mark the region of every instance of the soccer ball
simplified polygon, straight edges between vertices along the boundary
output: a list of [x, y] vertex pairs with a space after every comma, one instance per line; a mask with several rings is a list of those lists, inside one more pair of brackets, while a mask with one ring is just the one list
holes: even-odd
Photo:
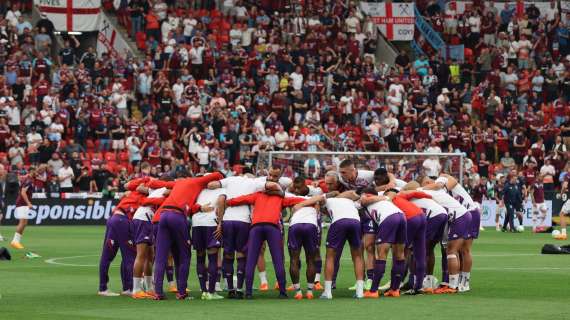
[[553, 230], [552, 233], [552, 237], [554, 238], [558, 237], [561, 233], [559, 230]]
[[519, 232], [524, 232], [524, 226], [520, 225], [516, 227], [516, 231]]

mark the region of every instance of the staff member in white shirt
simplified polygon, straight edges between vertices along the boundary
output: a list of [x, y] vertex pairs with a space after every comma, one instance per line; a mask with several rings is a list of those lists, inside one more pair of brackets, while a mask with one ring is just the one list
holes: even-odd
[[69, 193], [73, 192], [73, 184], [74, 174], [73, 169], [69, 166], [69, 162], [68, 161], [64, 161], [63, 163], [63, 167], [59, 169], [58, 174], [58, 178], [60, 185], [60, 191], [63, 193]]

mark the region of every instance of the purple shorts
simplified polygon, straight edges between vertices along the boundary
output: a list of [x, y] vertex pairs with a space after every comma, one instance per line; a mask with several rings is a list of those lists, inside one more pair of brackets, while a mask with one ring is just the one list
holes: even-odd
[[353, 248], [357, 248], [361, 247], [362, 243], [361, 236], [362, 238], [361, 225], [359, 220], [353, 219], [340, 219], [330, 225], [327, 236], [326, 243], [326, 247], [337, 250], [341, 250], [344, 246], [345, 241], [348, 241], [350, 246]]
[[213, 248], [219, 248], [221, 245], [220, 241], [215, 238], [214, 233], [217, 227], [213, 226], [199, 226], [195, 227], [192, 227], [192, 242], [194, 249], [198, 251], [202, 251]]
[[237, 252], [241, 252], [243, 253], [247, 251], [247, 246], [250, 228], [250, 224], [245, 222], [239, 221], [222, 221], [223, 237], [223, 244], [224, 252], [232, 253]]
[[470, 239], [470, 232], [472, 227], [471, 222], [471, 213], [467, 212], [462, 216], [452, 221], [449, 225], [449, 229], [448, 240], [450, 241], [458, 239]]
[[361, 220], [360, 219], [362, 234], [377, 234], [378, 230], [378, 226], [374, 220], [367, 214], [364, 214], [360, 216]]
[[479, 235], [480, 227], [481, 214], [478, 208], [470, 211], [471, 215], [471, 221], [470, 238], [473, 239], [477, 239]]
[[410, 249], [413, 245], [414, 239], [421, 237], [425, 241], [426, 219], [426, 217], [424, 213], [413, 217], [406, 221], [406, 247]]
[[434, 216], [427, 220], [426, 237], [427, 241], [440, 242], [443, 238], [444, 231], [448, 220], [448, 214], [439, 214]]
[[376, 238], [376, 244], [388, 243], [393, 244], [405, 244], [407, 236], [406, 231], [406, 220], [404, 214], [400, 213], [396, 213], [388, 217], [379, 225], [378, 232]]
[[293, 251], [300, 251], [303, 247], [306, 253], [313, 253], [319, 250], [319, 235], [318, 228], [314, 224], [306, 223], [299, 223], [291, 226], [288, 230], [288, 248]]
[[151, 245], [154, 243], [155, 236], [153, 228], [153, 224], [149, 221], [138, 220], [136, 219], [131, 222], [133, 222], [134, 230], [134, 241], [136, 245], [144, 243]]

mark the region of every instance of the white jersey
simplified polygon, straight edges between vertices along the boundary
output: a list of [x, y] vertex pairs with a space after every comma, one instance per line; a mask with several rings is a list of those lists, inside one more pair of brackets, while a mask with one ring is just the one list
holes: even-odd
[[357, 206], [355, 202], [349, 199], [343, 198], [331, 198], [326, 200], [326, 207], [329, 214], [331, 218], [331, 223], [334, 223], [339, 220], [344, 219], [352, 219], [360, 221], [360, 218]]
[[[259, 190], [258, 185], [259, 185], [255, 178], [250, 178], [243, 176], [233, 176], [220, 180], [221, 185], [225, 192], [227, 199], [232, 199], [237, 197], [254, 193], [263, 189]], [[223, 217], [223, 221], [239, 221], [247, 223], [251, 223], [251, 210], [249, 205], [227, 207]]]
[[361, 189], [373, 186], [374, 184], [374, 172], [369, 170], [357, 170], [357, 175], [354, 181], [350, 182], [346, 181], [339, 175], [339, 180], [341, 184], [342, 184], [350, 190]]
[[428, 219], [430, 219], [441, 214], [447, 214], [447, 212], [445, 208], [432, 199], [426, 198], [422, 198], [418, 199], [414, 198], [410, 200], [410, 201], [414, 204], [422, 209], [426, 215]]
[[407, 183], [406, 181], [399, 179], [395, 179], [395, 184], [397, 188], [403, 188]]
[[435, 190], [425, 190], [421, 188], [417, 191], [421, 191], [431, 196], [433, 200], [438, 203], [446, 209], [450, 217], [458, 218], [462, 216], [467, 213], [467, 209], [458, 201], [448, 194], [445, 189]]
[[390, 201], [386, 200], [382, 200], [384, 201], [379, 201], [371, 204], [367, 206], [368, 211], [372, 219], [379, 225], [387, 218], [395, 214], [403, 214], [401, 210]]
[[[285, 177], [281, 177], [278, 182], [282, 189], [283, 190], [287, 190], [292, 183], [292, 179]], [[260, 177], [253, 180], [255, 180], [257, 185], [255, 186], [259, 189], [256, 191], [262, 191], [265, 189], [265, 185], [267, 181], [267, 177]]]
[[318, 195], [322, 195], [323, 193], [322, 189], [319, 187], [308, 186], [309, 191], [307, 195], [308, 196], [310, 197]]
[[[304, 223], [307, 224], [312, 224], [318, 227], [318, 215], [317, 211], [314, 207], [310, 206], [308, 207], [304, 207], [293, 213], [290, 219], [289, 224], [291, 226]], [[288, 193], [285, 195], [288, 197], [300, 197], [300, 196]], [[301, 197], [302, 198], [308, 199], [311, 197]]]
[[[458, 183], [450, 190], [453, 197], [458, 201], [468, 210], [473, 210], [477, 208], [474, 201], [467, 191], [464, 189], [465, 188]], [[447, 185], [448, 179], [445, 177], [440, 177], [436, 179], [436, 183], [441, 183], [445, 185]]]
[[[154, 214], [154, 208], [151, 206], [139, 206], [135, 212], [133, 216], [133, 220], [152, 221]], [[164, 197], [164, 193], [169, 189], [166, 188], [161, 188], [157, 189], [154, 189], [149, 191], [148, 199], [149, 198], [159, 198]]]
[[206, 189], [202, 190], [197, 199], [196, 203], [202, 206], [206, 205], [210, 206], [214, 208], [214, 210], [207, 212], [198, 212], [192, 216], [192, 227], [210, 227], [217, 226], [216, 215], [217, 201], [220, 195], [226, 194], [223, 188], [214, 189], [214, 190]]

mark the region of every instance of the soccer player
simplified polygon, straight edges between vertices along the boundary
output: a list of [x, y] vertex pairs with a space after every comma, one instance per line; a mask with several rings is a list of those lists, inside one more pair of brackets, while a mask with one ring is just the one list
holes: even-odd
[[[153, 179], [145, 185], [149, 188], [149, 193], [148, 197], [142, 199], [139, 207], [135, 212], [132, 220], [134, 232], [134, 242], [136, 246], [136, 256], [133, 269], [133, 292], [132, 297], [136, 299], [143, 299], [152, 298], [154, 293], [154, 289], [152, 273], [152, 256], [153, 254], [152, 247], [154, 243], [154, 236], [152, 220], [156, 209], [164, 202], [166, 196], [168, 196], [170, 189], [165, 187], [165, 181]], [[144, 168], [145, 163], [141, 164]]]
[[315, 196], [295, 206], [294, 210], [299, 211], [302, 207], [312, 206], [319, 204], [326, 209], [326, 214], [330, 216], [331, 222], [327, 236], [326, 243], [325, 276], [325, 287], [320, 299], [333, 299], [332, 291], [333, 277], [335, 270], [335, 266], [337, 254], [347, 241], [349, 242], [356, 280], [355, 297], [359, 299], [364, 297], [364, 270], [361, 223], [357, 204], [353, 201], [359, 198], [354, 192], [350, 191], [342, 194], [338, 197], [332, 198], [331, 194]]
[[279, 298], [287, 298], [286, 289], [286, 279], [285, 275], [281, 228], [281, 210], [285, 207], [290, 207], [304, 200], [303, 198], [291, 198], [283, 197], [269, 193], [256, 192], [252, 194], [242, 196], [226, 200], [226, 206], [232, 206], [253, 205], [252, 218], [247, 250], [246, 269], [245, 279], [246, 283], [246, 290], [245, 299], [252, 299], [253, 276], [263, 242], [266, 240], [271, 254], [279, 286]]
[[531, 185], [529, 193], [531, 197], [533, 205], [533, 214], [532, 218], [533, 226], [532, 228], [533, 232], [537, 232], [538, 230], [543, 228], [543, 224], [546, 218], [546, 214], [548, 210], [545, 202], [544, 191], [543, 176], [539, 175], [535, 183]]
[[561, 232], [560, 235], [556, 236], [555, 239], [560, 240], [567, 240], [567, 235], [566, 226], [567, 228], [566, 218], [570, 213], [570, 199], [564, 203], [562, 207], [559, 215], [560, 217], [560, 228]]
[[22, 236], [30, 218], [30, 211], [33, 207], [32, 203], [33, 185], [34, 179], [36, 175], [36, 171], [34, 167], [30, 167], [27, 177], [26, 175], [21, 182], [19, 192], [15, 203], [16, 209], [15, 207], [14, 217], [19, 220], [12, 240], [10, 246], [16, 249], [24, 249], [24, 247], [21, 243]]
[[170, 193], [159, 209], [161, 211], [154, 214], [153, 222], [159, 220], [156, 244], [155, 271], [154, 277], [156, 294], [153, 299], [162, 300], [165, 298], [163, 291], [163, 280], [169, 252], [172, 250], [172, 254], [174, 258], [176, 271], [178, 293], [176, 298], [181, 300], [186, 299], [187, 295], [186, 289], [191, 255], [190, 247], [191, 243], [190, 238], [188, 221], [186, 217], [188, 213], [200, 211], [200, 206], [196, 204], [196, 200], [202, 190], [207, 187], [208, 182], [222, 179], [223, 175], [219, 171], [199, 177], [178, 179], [174, 183]]
[[472, 265], [472, 257], [471, 250], [474, 239], [477, 239], [479, 234], [481, 214], [479, 208], [469, 194], [464, 188], [454, 177], [444, 174], [443, 174], [435, 181], [445, 185], [445, 188], [451, 192], [452, 196], [462, 204], [468, 211], [471, 215], [471, 227], [469, 232], [469, 236], [461, 250], [461, 271], [458, 292], [465, 292], [470, 291], [470, 276]]
[[99, 267], [99, 290], [98, 294], [101, 296], [118, 296], [119, 294], [109, 291], [108, 286], [109, 277], [108, 272], [110, 266], [120, 248], [121, 253], [121, 277], [123, 288], [122, 294], [131, 296], [133, 285], [133, 267], [136, 255], [136, 250], [133, 244], [132, 224], [131, 220], [134, 213], [138, 208], [142, 200], [148, 193], [148, 189], [144, 184], [148, 182], [149, 177], [135, 179], [128, 182], [126, 188], [128, 191], [114, 209], [112, 216], [107, 220], [105, 236]]
[[[356, 170], [354, 163], [349, 159], [344, 159], [339, 165], [339, 181], [347, 189], [359, 192], [374, 185], [374, 172], [369, 170]], [[367, 215], [361, 215], [361, 224], [364, 249], [366, 253], [366, 277], [365, 290], [369, 290], [371, 285], [374, 271], [374, 243], [377, 231], [377, 226], [373, 220]], [[353, 286], [351, 290], [356, 289]]]
[[400, 297], [399, 289], [402, 278], [405, 271], [405, 252], [404, 252], [406, 240], [406, 220], [403, 212], [396, 206], [392, 203], [388, 197], [379, 194], [373, 189], [368, 189], [360, 200], [362, 205], [367, 207], [368, 212], [370, 216], [378, 225], [378, 231], [375, 242], [376, 259], [374, 265], [374, 276], [371, 289], [365, 293], [365, 298], [379, 298], [378, 290], [380, 282], [385, 272], [386, 262], [388, 253], [391, 249], [394, 260], [391, 273], [390, 289], [385, 294], [385, 296]]
[[[409, 200], [413, 199], [430, 198], [432, 197], [422, 192], [414, 191], [405, 191], [396, 193], [398, 189], [388, 189], [384, 194], [405, 214], [406, 220], [406, 256], [411, 257], [409, 265], [410, 272], [408, 281], [410, 289], [406, 292], [411, 295], [422, 293], [421, 291], [426, 271], [426, 240], [427, 218], [425, 212], [419, 207]], [[411, 254], [413, 249], [413, 255]]]
[[[225, 193], [224, 189], [219, 188], [217, 189], [203, 189], [197, 199], [197, 204], [201, 206], [201, 211], [192, 216], [192, 237], [193, 245], [197, 255], [197, 273], [202, 294], [201, 300], [217, 300], [224, 298], [217, 294], [215, 290], [218, 271], [218, 250], [221, 245], [220, 241], [216, 238], [215, 233], [217, 225], [217, 216], [215, 210], [220, 196]], [[206, 269], [206, 253], [208, 260], [208, 266]]]
[[[437, 287], [436, 280], [434, 276], [435, 256], [434, 250], [436, 245], [442, 241], [447, 224], [448, 216], [445, 208], [430, 198], [412, 198], [411, 202], [421, 208], [425, 213], [427, 217], [426, 236], [427, 247], [426, 248], [427, 252], [426, 255], [427, 259], [426, 274], [424, 279], [422, 291], [427, 292], [433, 292]], [[447, 260], [444, 247], [442, 244], [442, 266], [443, 268], [442, 273], [447, 275]], [[406, 185], [403, 190], [414, 190], [420, 187], [416, 181], [412, 181]], [[447, 284], [448, 280], [444, 279]]]
[[[251, 211], [249, 205], [235, 206], [226, 208], [224, 201], [218, 204], [217, 209], [218, 216], [216, 234], [221, 234], [224, 253], [223, 258], [222, 269], [228, 285], [228, 298], [243, 298], [243, 294], [242, 290], [245, 277], [246, 258], [247, 246], [251, 221]], [[227, 200], [265, 190], [267, 182], [279, 182], [280, 188], [285, 189], [290, 183], [290, 179], [281, 177], [281, 168], [275, 167], [270, 169], [268, 177], [255, 178], [250, 168], [245, 167], [241, 176], [228, 177], [219, 181], [213, 181], [208, 184], [209, 189], [223, 188], [226, 193], [222, 195]], [[237, 288], [234, 288], [233, 282], [234, 268], [234, 260], [237, 260]], [[267, 279], [263, 268], [263, 274], [260, 274], [262, 282], [262, 287], [268, 290]], [[258, 258], [264, 262], [263, 257]]]
[[466, 240], [470, 239], [470, 232], [472, 227], [471, 220], [471, 213], [458, 201], [448, 194], [444, 184], [435, 181], [428, 177], [424, 176], [419, 176], [416, 181], [422, 186], [418, 190], [426, 193], [447, 210], [449, 217], [449, 227], [448, 242], [446, 250], [446, 254], [449, 276], [449, 281], [448, 285], [444, 285], [434, 291], [434, 293], [456, 293], [459, 287], [460, 267], [460, 261], [459, 254], [460, 250], [465, 249], [466, 244]]
[[[312, 207], [304, 207], [295, 212], [293, 212], [289, 222], [288, 239], [288, 246], [290, 258], [290, 276], [293, 283], [293, 288], [296, 292], [294, 298], [301, 301], [303, 294], [300, 285], [300, 258], [301, 248], [305, 251], [307, 270], [306, 269], [307, 285], [307, 290], [306, 299], [313, 299], [313, 292], [315, 277], [315, 259], [319, 251], [320, 225], [319, 206]], [[310, 192], [309, 187], [305, 185], [303, 177], [296, 177], [290, 190], [294, 195], [306, 197], [307, 200]]]

